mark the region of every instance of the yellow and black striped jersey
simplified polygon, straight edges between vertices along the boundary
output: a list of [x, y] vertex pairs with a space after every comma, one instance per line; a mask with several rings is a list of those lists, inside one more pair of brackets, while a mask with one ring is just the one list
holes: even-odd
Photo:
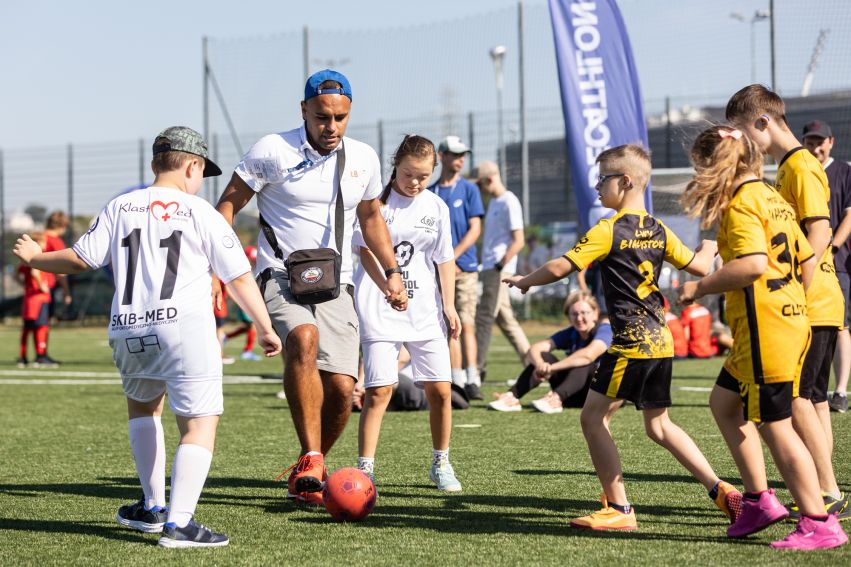
[[[830, 191], [826, 175], [821, 164], [809, 151], [802, 147], [797, 147], [785, 155], [779, 165], [775, 186], [783, 198], [791, 204], [801, 228], [805, 220], [830, 219], [829, 205]], [[836, 274], [831, 247], [828, 246], [818, 263], [813, 281], [807, 291], [808, 317], [812, 326], [831, 326], [842, 327], [844, 320], [844, 298]]]
[[595, 261], [600, 263], [605, 298], [613, 332], [613, 340], [608, 352], [630, 358], [664, 358], [673, 356], [673, 341], [665, 320], [664, 299], [657, 285], [663, 261], [668, 261], [680, 270], [693, 260], [694, 254], [674, 233], [644, 210], [622, 210], [611, 218], [602, 220], [588, 231], [564, 257], [579, 271]]
[[726, 314], [734, 339], [734, 344], [724, 364], [725, 369], [741, 383], [766, 383], [791, 381], [798, 375], [809, 345], [810, 323], [807, 317], [806, 296], [802, 282], [800, 264], [813, 256], [813, 251], [797, 223], [795, 212], [778, 191], [760, 180], [755, 179], [744, 183], [737, 188], [723, 215], [717, 237], [719, 252], [725, 264], [735, 259], [758, 254], [767, 256], [767, 270], [755, 281], [744, 289], [726, 292]]

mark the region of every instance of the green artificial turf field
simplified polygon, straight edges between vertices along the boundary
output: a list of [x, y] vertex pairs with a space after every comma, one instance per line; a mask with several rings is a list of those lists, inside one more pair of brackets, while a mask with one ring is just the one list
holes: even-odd
[[[766, 545], [793, 529], [787, 522], [740, 542], [725, 539], [726, 521], [701, 488], [670, 455], [645, 437], [640, 414], [630, 407], [619, 412], [611, 426], [623, 460], [627, 492], [637, 512], [639, 530], [631, 533], [591, 533], [568, 528], [569, 519], [598, 509], [600, 490], [580, 430], [578, 409], [551, 416], [526, 411], [508, 414], [486, 411], [482, 401], [466, 411], [455, 411], [451, 458], [465, 491], [455, 495], [438, 494], [427, 478], [431, 454], [427, 412], [387, 414], [376, 462], [378, 501], [374, 513], [360, 524], [337, 524], [322, 510], [300, 510], [285, 500], [286, 485], [272, 479], [298, 457], [298, 445], [285, 402], [277, 399], [281, 361], [239, 362], [225, 369], [232, 378], [268, 375], [268, 379], [238, 378], [225, 384], [225, 408], [211, 473], [197, 510], [197, 520], [231, 536], [229, 547], [203, 550], [169, 550], [156, 547], [157, 537], [123, 528], [113, 520], [118, 506], [137, 500], [141, 494], [128, 444], [125, 404], [103, 328], [62, 327], [51, 331], [51, 356], [64, 362], [58, 370], [17, 370], [12, 362], [17, 356], [18, 326], [0, 327], [0, 527], [0, 565], [153, 565], [167, 560], [182, 565], [564, 565], [801, 564], [819, 561], [829, 565], [851, 564], [851, 547], [817, 553], [775, 552]], [[672, 419], [693, 436], [721, 477], [739, 485], [738, 475], [707, 408], [708, 393], [722, 360], [675, 362]], [[506, 389], [505, 381], [520, 371], [517, 359], [497, 331], [490, 355], [486, 396]], [[851, 416], [834, 414], [836, 472], [843, 490], [851, 489]], [[357, 414], [327, 460], [330, 469], [355, 465], [357, 454]], [[178, 436], [169, 412], [164, 416], [169, 464]], [[789, 499], [769, 458], [769, 475], [784, 502]], [[528, 326], [533, 341], [546, 336], [554, 327]], [[239, 354], [241, 338], [228, 344], [228, 354]], [[540, 388], [523, 399], [526, 403], [547, 392]]]

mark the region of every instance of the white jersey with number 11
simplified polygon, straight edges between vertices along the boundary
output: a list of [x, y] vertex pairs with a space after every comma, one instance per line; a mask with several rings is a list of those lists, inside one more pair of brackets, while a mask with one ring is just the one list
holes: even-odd
[[222, 375], [220, 346], [216, 337], [211, 298], [211, 277], [214, 272], [225, 284], [251, 269], [237, 237], [223, 217], [208, 203], [200, 198], [175, 189], [150, 187], [124, 193], [108, 203], [89, 230], [73, 247], [76, 254], [92, 268], [111, 267], [115, 288], [109, 326], [109, 338], [115, 362], [122, 376], [185, 380], [214, 378]]

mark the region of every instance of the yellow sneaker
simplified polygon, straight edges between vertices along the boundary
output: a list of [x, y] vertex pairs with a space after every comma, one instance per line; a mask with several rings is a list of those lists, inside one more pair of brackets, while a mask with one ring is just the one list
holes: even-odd
[[631, 506], [629, 514], [625, 514], [613, 508], [609, 507], [604, 494], [601, 499], [603, 507], [602, 509], [587, 516], [584, 516], [571, 521], [570, 526], [574, 528], [597, 530], [633, 530], [637, 529], [637, 523], [634, 510]]
[[714, 500], [716, 505], [728, 518], [731, 524], [735, 522], [741, 514], [742, 508], [742, 494], [732, 485], [724, 481], [719, 481], [717, 488], [717, 496]]

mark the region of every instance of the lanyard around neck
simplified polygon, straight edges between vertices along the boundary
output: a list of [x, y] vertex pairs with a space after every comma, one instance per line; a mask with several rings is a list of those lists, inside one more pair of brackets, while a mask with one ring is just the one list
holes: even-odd
[[320, 165], [337, 154], [336, 150], [324, 156], [321, 156], [318, 160], [313, 160], [307, 156], [305, 151], [305, 159], [297, 165], [288, 168], [284, 170], [284, 173], [288, 175], [300, 172]]

